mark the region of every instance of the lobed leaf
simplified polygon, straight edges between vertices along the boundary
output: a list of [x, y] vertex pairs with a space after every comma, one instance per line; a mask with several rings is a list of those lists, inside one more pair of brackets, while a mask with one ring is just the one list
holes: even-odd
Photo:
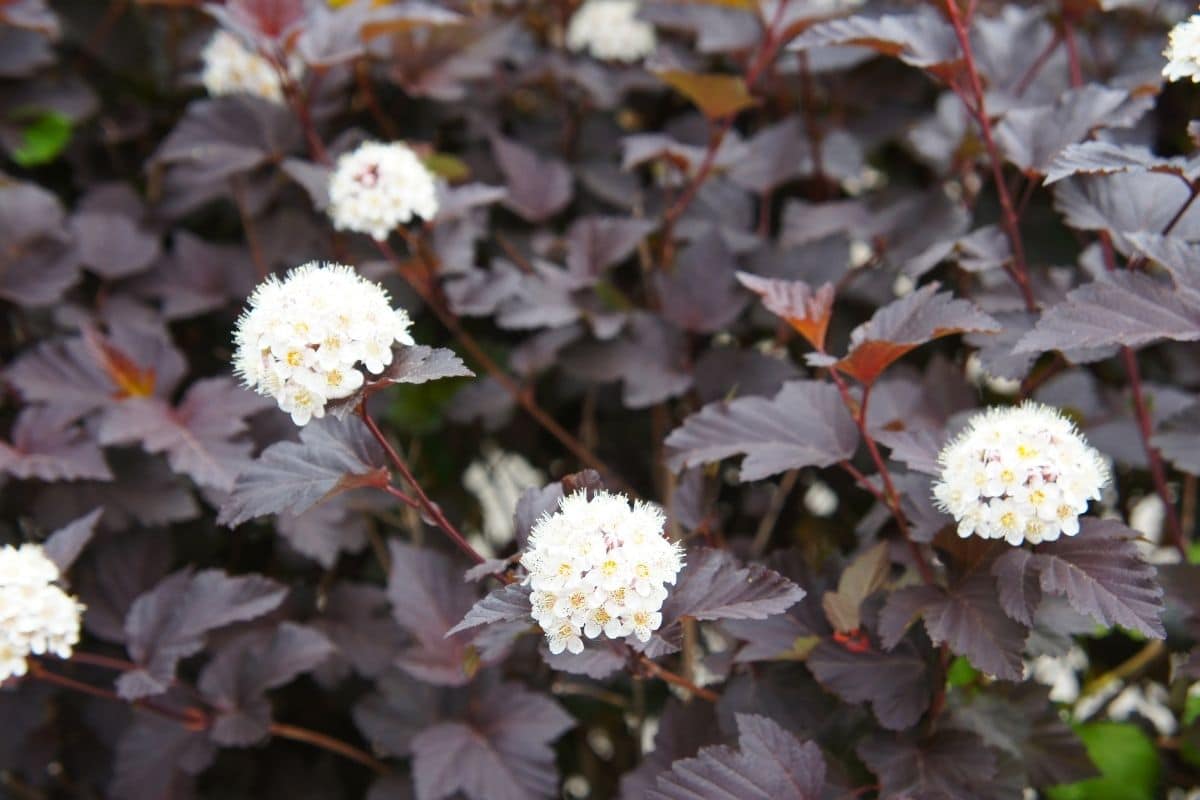
[[833, 285], [827, 282], [815, 291], [805, 282], [765, 278], [739, 271], [737, 278], [742, 285], [759, 295], [764, 306], [773, 313], [782, 318], [817, 350], [824, 350], [826, 333], [831, 316], [835, 293]]
[[827, 466], [852, 457], [857, 446], [857, 430], [835, 387], [830, 384], [816, 381], [793, 381], [788, 383], [771, 399], [749, 397], [709, 404], [688, 418], [665, 439], [668, 466], [675, 471], [740, 454], [745, 455], [741, 471], [742, 481], [756, 480], [802, 466]]

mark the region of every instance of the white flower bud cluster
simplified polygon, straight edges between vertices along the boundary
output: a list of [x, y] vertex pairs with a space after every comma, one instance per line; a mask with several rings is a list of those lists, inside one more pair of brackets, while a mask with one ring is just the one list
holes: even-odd
[[[250, 94], [275, 103], [283, 103], [283, 88], [278, 70], [269, 60], [247, 48], [235, 35], [223, 30], [217, 30], [202, 51], [203, 66], [201, 79], [209, 95]], [[289, 63], [289, 71], [293, 78], [299, 78], [303, 72], [302, 62], [294, 60]]]
[[68, 659], [80, 637], [80, 622], [84, 607], [54, 583], [60, 578], [59, 570], [38, 545], [25, 544], [17, 548], [9, 546], [0, 547], [0, 682], [27, 673], [27, 656], [51, 654]]
[[1200, 82], [1200, 14], [1196, 14], [1187, 20], [1175, 26], [1170, 32], [1168, 46], [1163, 55], [1169, 60], [1161, 72], [1168, 81], [1178, 81], [1184, 79]]
[[409, 333], [411, 321], [405, 310], [392, 308], [387, 292], [381, 286], [365, 279], [349, 266], [313, 262], [291, 270], [282, 281], [272, 276], [257, 287], [236, 326], [234, 368], [245, 385], [261, 394], [273, 397], [298, 426], [324, 415], [327, 401], [347, 397], [364, 384], [365, 376], [359, 366], [376, 376], [393, 360], [392, 343], [415, 344]]
[[354, 150], [339, 157], [329, 185], [329, 214], [336, 229], [365, 233], [380, 241], [386, 240], [392, 230], [416, 217], [428, 220], [433, 218], [439, 209], [435, 179], [412, 149], [401, 143], [365, 142]]
[[652, 25], [636, 17], [639, 5], [635, 0], [589, 0], [572, 15], [566, 34], [566, 46], [573, 52], [587, 52], [597, 59], [631, 63], [640, 61], [652, 53], [656, 46], [656, 33]]
[[666, 517], [658, 506], [636, 500], [631, 507], [626, 496], [600, 491], [589, 497], [584, 489], [563, 497], [556, 513], [544, 515], [534, 526], [521, 561], [530, 574], [532, 614], [545, 633], [551, 653], [580, 653], [584, 647], [581, 634], [592, 640], [602, 634], [611, 639], [622, 639], [632, 634], [644, 643], [662, 623], [661, 606], [667, 595], [666, 584], [674, 584], [682, 563], [681, 549], [662, 535]]
[[1026, 541], [1034, 544], [1058, 539], [1060, 535], [1074, 536], [1079, 530], [1078, 516], [1086, 512], [1090, 500], [1097, 499], [1110, 478], [1107, 462], [1056, 409], [1028, 401], [1019, 407], [991, 409], [972, 417], [964, 431], [940, 452], [941, 477], [933, 486], [937, 506], [956, 517], [959, 537], [979, 536], [990, 539], [1003, 539], [1014, 546]]

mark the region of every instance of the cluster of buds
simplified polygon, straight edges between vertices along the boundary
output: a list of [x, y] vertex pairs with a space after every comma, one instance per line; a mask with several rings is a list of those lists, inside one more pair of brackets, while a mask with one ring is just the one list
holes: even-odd
[[370, 234], [375, 240], [384, 241], [394, 229], [417, 217], [430, 221], [438, 211], [437, 187], [433, 176], [413, 150], [401, 143], [365, 142], [354, 150], [339, 157], [329, 184], [329, 214], [335, 228]]
[[629, 63], [641, 61], [654, 51], [657, 43], [654, 26], [637, 18], [638, 3], [633, 0], [589, 0], [572, 15], [566, 34], [566, 45], [571, 51], [588, 53], [596, 59]]
[[0, 547], [0, 682], [26, 673], [28, 656], [50, 654], [63, 658], [70, 658], [73, 646], [79, 641], [81, 617], [85, 608], [56, 584], [60, 577], [59, 570], [38, 545], [26, 544], [18, 548], [9, 546]]
[[613, 640], [633, 635], [645, 643], [662, 623], [661, 606], [667, 595], [666, 584], [674, 584], [682, 563], [681, 549], [663, 535], [665, 516], [657, 505], [637, 501], [631, 506], [626, 496], [601, 491], [591, 494], [584, 489], [563, 497], [557, 512], [543, 516], [534, 526], [521, 561], [528, 571], [533, 616], [544, 631], [551, 653], [580, 653], [584, 647], [582, 636], [592, 639], [602, 635]]
[[290, 271], [282, 281], [272, 277], [258, 285], [236, 327], [235, 369], [246, 386], [277, 401], [298, 426], [324, 415], [327, 402], [349, 396], [365, 383], [364, 371], [377, 376], [393, 359], [393, 343], [415, 344], [408, 332], [412, 322], [405, 311], [392, 308], [386, 289], [360, 276], [351, 266], [310, 263]]
[[1091, 500], [1098, 500], [1110, 477], [1106, 461], [1056, 409], [1029, 401], [1018, 407], [993, 409], [973, 416], [965, 430], [939, 453], [941, 476], [934, 486], [934, 495], [939, 507], [956, 518], [959, 537], [977, 536], [989, 539], [1003, 539], [1013, 545], [1057, 540], [1060, 535], [1074, 536], [1079, 530], [1078, 516], [1085, 513]]
[[[233, 94], [244, 94], [256, 96], [274, 103], [282, 103], [284, 98], [283, 87], [279, 70], [271, 61], [246, 47], [235, 35], [223, 30], [217, 30], [202, 51], [203, 68], [200, 79], [210, 96], [219, 96]], [[293, 59], [289, 64], [289, 72], [292, 78], [299, 78], [303, 71], [302, 62]]]

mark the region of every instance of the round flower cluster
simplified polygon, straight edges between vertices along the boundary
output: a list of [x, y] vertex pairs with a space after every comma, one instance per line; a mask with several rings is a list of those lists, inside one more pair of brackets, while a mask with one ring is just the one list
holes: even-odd
[[1162, 73], [1168, 81], [1176, 81], [1189, 78], [1194, 82], [1200, 82], [1200, 14], [1196, 14], [1187, 20], [1175, 26], [1170, 32], [1168, 46], [1163, 55], [1169, 60], [1164, 67]]
[[336, 229], [367, 233], [380, 242], [386, 240], [393, 229], [411, 220], [414, 216], [429, 220], [437, 214], [438, 202], [435, 179], [411, 148], [401, 143], [365, 142], [353, 151], [339, 157], [329, 185], [329, 214]]
[[639, 61], [652, 53], [656, 46], [655, 30], [652, 25], [637, 18], [638, 4], [635, 0], [588, 0], [571, 18], [566, 35], [566, 45], [571, 51], [578, 52], [588, 51], [594, 58], [630, 63]]
[[27, 656], [51, 654], [68, 659], [80, 637], [80, 622], [84, 607], [55, 584], [60, 576], [58, 567], [45, 556], [41, 547], [33, 544], [25, 544], [18, 548], [7, 546], [0, 548], [0, 682], [27, 673]]
[[1079, 530], [1078, 516], [1086, 511], [1090, 500], [1097, 499], [1110, 478], [1106, 461], [1056, 409], [1028, 401], [1019, 407], [991, 409], [972, 417], [965, 430], [939, 453], [941, 476], [933, 488], [938, 507], [956, 517], [959, 537], [978, 536], [989, 539], [1003, 539], [1014, 545], [1056, 540], [1061, 535], [1074, 536]]
[[309, 263], [290, 271], [282, 281], [272, 276], [257, 287], [236, 326], [234, 368], [246, 386], [261, 394], [273, 397], [298, 425], [305, 425], [314, 417], [323, 417], [327, 401], [349, 396], [365, 382], [359, 363], [371, 374], [380, 374], [393, 358], [392, 343], [415, 344], [408, 332], [412, 322], [405, 311], [391, 308], [389, 296], [382, 287], [361, 277], [351, 266]]
[[532, 614], [546, 635], [551, 653], [579, 653], [584, 649], [581, 633], [590, 639], [602, 634], [611, 639], [621, 639], [633, 634], [644, 643], [662, 623], [661, 606], [667, 595], [665, 584], [674, 584], [682, 563], [681, 549], [663, 536], [665, 517], [658, 506], [636, 500], [631, 508], [626, 496], [600, 491], [589, 497], [585, 489], [563, 497], [556, 513], [543, 515], [533, 528], [521, 562], [530, 573], [525, 583], [531, 584]]
[[[275, 103], [283, 103], [283, 89], [278, 70], [269, 60], [245, 47], [237, 37], [223, 30], [217, 30], [202, 52], [203, 66], [201, 79], [210, 96], [219, 96], [238, 93], [253, 95]], [[303, 68], [299, 61], [293, 61], [289, 69], [293, 77], [299, 77]]]

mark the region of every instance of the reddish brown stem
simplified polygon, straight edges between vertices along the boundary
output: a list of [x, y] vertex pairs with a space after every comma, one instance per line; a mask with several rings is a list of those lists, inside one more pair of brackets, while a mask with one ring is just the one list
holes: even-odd
[[643, 654], [638, 653], [637, 661], [647, 673], [666, 682], [680, 687], [700, 698], [715, 704], [719, 699], [718, 695], [712, 691], [699, 686], [685, 678], [661, 666]]
[[967, 30], [955, 0], [944, 0], [944, 5], [962, 51], [973, 102], [966, 104], [968, 110], [975, 118], [980, 128], [990, 164], [996, 191], [1001, 205], [1001, 222], [1013, 253], [1013, 263], [1009, 273], [1015, 282], [1028, 310], [1034, 311], [1037, 307], [1029, 280], [1027, 263], [1016, 211], [1003, 174], [1003, 162], [993, 136], [991, 124], [987, 111], [985, 97]]
[[873, 495], [878, 502], [890, 508], [890, 504], [887, 497], [870, 481], [870, 479], [848, 461], [839, 462], [840, 466], [852, 476], [860, 486]]
[[[583, 464], [602, 473], [613, 488], [629, 491], [629, 485], [611, 468], [565, 429], [541, 407], [531, 393], [525, 390], [498, 364], [489, 356], [474, 338], [462, 326], [458, 319], [443, 303], [430, 286], [419, 279], [413, 279], [403, 267], [400, 259], [387, 242], [376, 242], [380, 251], [434, 313], [476, 363], [482, 367], [541, 427], [552, 435]], [[418, 243], [412, 242], [417, 257], [425, 258]]]
[[270, 733], [277, 737], [305, 743], [325, 750], [366, 766], [381, 775], [389, 774], [390, 770], [387, 765], [360, 749], [332, 737], [305, 728], [283, 723], [272, 723], [269, 728]]
[[451, 539], [457, 547], [469, 557], [476, 565], [486, 560], [475, 550], [461, 533], [445, 516], [438, 506], [426, 494], [404, 460], [392, 445], [366, 409], [365, 403], [360, 403], [358, 410], [360, 417], [384, 450], [392, 464], [410, 486], [416, 496], [416, 502], [421, 511]]
[[86, 652], [74, 651], [69, 660], [76, 663], [84, 664], [121, 672], [132, 671], [140, 669], [139, 665], [123, 659], [110, 657]]
[[1167, 515], [1167, 527], [1172, 543], [1186, 562], [1187, 558], [1187, 549], [1175, 502], [1171, 496], [1167, 484], [1165, 466], [1159, 451], [1152, 443], [1153, 424], [1144, 395], [1136, 354], [1131, 348], [1123, 346], [1121, 350], [1122, 359], [1131, 387], [1135, 415], [1152, 477], [1157, 493], [1165, 506]]
[[1048, 44], [1036, 58], [1014, 88], [1015, 97], [1021, 97], [1031, 84], [1062, 41], [1061, 34], [1057, 31]]
[[405, 493], [393, 485], [389, 484], [380, 488], [385, 492], [399, 500], [410, 508], [418, 509], [422, 508], [419, 502]]
[[864, 386], [861, 402], [856, 403], [841, 375], [834, 369], [830, 369], [829, 373], [837, 388], [848, 411], [852, 416], [879, 474], [884, 486], [885, 505], [890, 509], [912, 556], [924, 583], [928, 585], [934, 585], [935, 581], [932, 568], [917, 544], [912, 538], [908, 523], [900, 504], [900, 498], [891, 477], [885, 461], [867, 427], [867, 415], [871, 386]]
[[37, 680], [96, 697], [121, 702], [128, 702], [135, 707], [182, 724], [192, 729], [202, 729], [207, 726], [207, 714], [199, 709], [189, 709], [182, 712], [167, 708], [145, 700], [126, 701], [113, 691], [92, 685], [48, 670], [36, 660], [30, 659], [28, 663], [29, 676]]
[[266, 278], [270, 271], [262, 250], [260, 241], [246, 200], [244, 178], [238, 174], [231, 178], [231, 189], [234, 201], [250, 252], [257, 276], [260, 281]]

